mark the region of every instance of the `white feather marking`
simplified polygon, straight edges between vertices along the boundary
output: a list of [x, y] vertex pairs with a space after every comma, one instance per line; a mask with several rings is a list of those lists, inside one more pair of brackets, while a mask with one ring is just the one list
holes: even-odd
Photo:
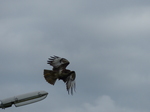
[[66, 85], [68, 93], [69, 95], [70, 91], [73, 96], [73, 89], [75, 91], [76, 84], [74, 79], [73, 78], [71, 74], [68, 78]]
[[60, 63], [61, 58], [59, 57], [55, 57], [52, 62], [52, 66], [56, 68], [57, 68], [63, 63]]

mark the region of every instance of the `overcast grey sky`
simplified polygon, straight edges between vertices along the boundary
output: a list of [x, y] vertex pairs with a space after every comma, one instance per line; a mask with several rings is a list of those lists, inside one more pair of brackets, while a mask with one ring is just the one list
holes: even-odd
[[[150, 0], [23, 0], [1, 0], [0, 3], [0, 83], [0, 99], [1, 99], [25, 93], [42, 90], [47, 91], [49, 94], [45, 100], [25, 106], [16, 108], [15, 106], [0, 111], [11, 112], [92, 112], [150, 112], [150, 39]], [[43, 69], [53, 69], [47, 63], [47, 59], [52, 55], [57, 55], [65, 58], [69, 60], [71, 64], [66, 68], [76, 71], [77, 76], [76, 81], [77, 85], [76, 92], [73, 96], [67, 94], [65, 84], [61, 81], [56, 82], [55, 86], [48, 84], [43, 77]]]

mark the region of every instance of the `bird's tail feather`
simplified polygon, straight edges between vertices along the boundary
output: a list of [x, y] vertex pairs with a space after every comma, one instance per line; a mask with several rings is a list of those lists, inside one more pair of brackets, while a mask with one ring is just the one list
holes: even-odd
[[43, 74], [46, 81], [51, 84], [54, 85], [58, 77], [56, 72], [52, 71], [53, 70], [48, 70], [44, 69], [44, 74]]

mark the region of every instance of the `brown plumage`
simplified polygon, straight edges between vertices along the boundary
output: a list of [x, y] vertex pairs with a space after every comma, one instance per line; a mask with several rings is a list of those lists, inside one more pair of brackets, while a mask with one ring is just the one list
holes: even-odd
[[52, 70], [44, 70], [44, 77], [47, 82], [53, 85], [54, 85], [57, 79], [62, 80], [66, 83], [66, 88], [68, 92], [68, 94], [69, 94], [71, 90], [71, 94], [73, 94], [73, 89], [75, 92], [75, 80], [76, 76], [75, 71], [71, 71], [65, 68], [71, 63], [67, 60], [67, 59], [56, 56], [51, 56], [47, 62], [47, 64], [49, 64], [54, 67], [53, 68]]

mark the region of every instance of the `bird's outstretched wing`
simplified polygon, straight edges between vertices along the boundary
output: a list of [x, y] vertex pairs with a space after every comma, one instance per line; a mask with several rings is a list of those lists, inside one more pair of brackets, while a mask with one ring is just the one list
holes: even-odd
[[73, 70], [67, 78], [66, 81], [66, 88], [68, 92], [69, 95], [70, 91], [73, 96], [73, 90], [74, 92], [76, 88], [76, 84], [75, 81], [76, 75], [74, 71]]
[[49, 65], [53, 66], [53, 69], [59, 69], [57, 68], [65, 69], [69, 64], [70, 63], [67, 59], [56, 56], [51, 56], [49, 59], [48, 57], [49, 61], [48, 59], [47, 64], [51, 64]]

